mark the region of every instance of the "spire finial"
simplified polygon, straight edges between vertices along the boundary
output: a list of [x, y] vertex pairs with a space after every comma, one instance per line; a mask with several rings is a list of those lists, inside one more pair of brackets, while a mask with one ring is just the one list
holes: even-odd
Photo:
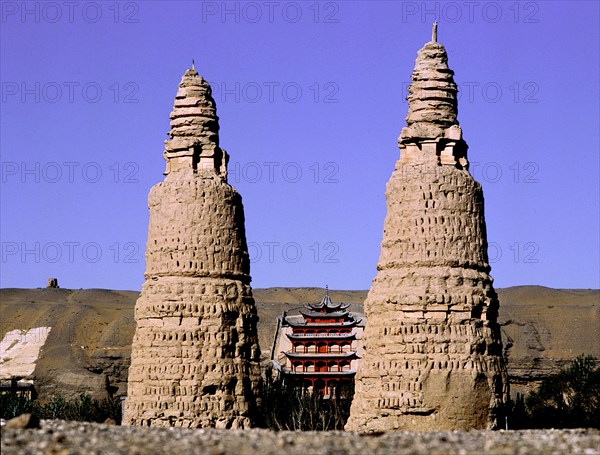
[[329, 292], [328, 285], [326, 285], [326, 296], [329, 296]]
[[195, 63], [193, 58], [192, 61], [192, 68], [190, 69], [195, 70]]
[[438, 22], [436, 21], [434, 21], [432, 27], [432, 42], [437, 42], [437, 32]]

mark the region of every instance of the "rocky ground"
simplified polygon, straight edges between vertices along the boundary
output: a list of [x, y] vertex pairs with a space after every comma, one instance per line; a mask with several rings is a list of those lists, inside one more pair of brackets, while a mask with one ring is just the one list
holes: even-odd
[[567, 454], [600, 455], [600, 430], [539, 430], [513, 431], [425, 432], [421, 433], [393, 432], [377, 434], [365, 434], [345, 432], [275, 432], [264, 430], [219, 430], [209, 429], [191, 430], [133, 427], [59, 421], [42, 421], [39, 429], [2, 429], [1, 442], [2, 454], [91, 454], [192, 454], [215, 455], [273, 454], [300, 455], [310, 454], [319, 455], [357, 454], [362, 455], [391, 454], [445, 454], [477, 455], [484, 454], [517, 454], [522, 455]]

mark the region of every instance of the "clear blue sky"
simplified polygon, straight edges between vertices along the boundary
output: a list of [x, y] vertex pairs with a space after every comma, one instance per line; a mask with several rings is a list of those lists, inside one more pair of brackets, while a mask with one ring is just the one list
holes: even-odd
[[1, 28], [1, 281], [1, 287], [42, 287], [48, 277], [57, 277], [62, 288], [141, 289], [148, 218], [147, 192], [161, 178], [164, 167], [162, 152], [177, 84], [194, 57], [198, 71], [213, 84], [221, 128], [221, 145], [231, 154], [230, 181], [243, 195], [254, 286], [326, 286], [336, 289], [368, 289], [376, 270], [385, 212], [384, 190], [399, 154], [396, 142], [407, 112], [406, 91], [418, 49], [430, 39], [431, 22], [439, 20], [439, 41], [446, 46], [460, 89], [459, 120], [469, 147], [472, 174], [484, 187], [492, 272], [497, 288], [530, 283], [561, 288], [599, 288], [599, 5], [597, 1], [483, 2], [160, 2], [2, 2]]

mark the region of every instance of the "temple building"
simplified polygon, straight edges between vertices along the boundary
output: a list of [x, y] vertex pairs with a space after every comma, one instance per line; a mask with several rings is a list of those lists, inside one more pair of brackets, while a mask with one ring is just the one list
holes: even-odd
[[333, 303], [328, 292], [319, 303], [310, 304], [285, 312], [278, 320], [278, 325], [274, 341], [272, 362], [276, 370], [289, 377], [294, 378], [307, 389], [318, 391], [326, 396], [331, 396], [339, 385], [353, 383], [358, 363], [362, 354], [362, 334], [364, 326], [364, 318], [357, 314], [349, 312], [350, 303]]

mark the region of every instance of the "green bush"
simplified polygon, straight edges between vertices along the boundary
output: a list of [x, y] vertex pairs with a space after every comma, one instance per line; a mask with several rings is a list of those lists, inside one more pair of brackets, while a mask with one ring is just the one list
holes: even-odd
[[32, 413], [33, 401], [24, 395], [13, 393], [4, 393], [0, 395], [0, 418], [7, 420], [25, 413]]
[[342, 430], [349, 416], [351, 402], [354, 392], [353, 385], [342, 385], [337, 388], [334, 396], [325, 398], [316, 391], [310, 392], [299, 383], [294, 381], [290, 378], [278, 374], [274, 377], [269, 369], [265, 377], [262, 395], [260, 414], [263, 420], [260, 426], [277, 431], [285, 430], [298, 431], [317, 431]]
[[527, 428], [600, 428], [600, 368], [595, 368], [595, 359], [590, 356], [579, 356], [565, 369], [556, 374], [544, 379], [538, 388], [532, 392], [524, 399], [522, 395], [517, 395], [516, 401], [509, 403], [509, 425], [510, 429]]
[[121, 421], [121, 405], [119, 397], [112, 397], [100, 400], [94, 399], [88, 394], [81, 394], [79, 397], [72, 400], [66, 400], [60, 395], [54, 395], [49, 401], [44, 403], [37, 400], [32, 400], [22, 395], [18, 395], [13, 393], [9, 393], [0, 395], [0, 416], [6, 420], [24, 413], [31, 413], [41, 419], [55, 419], [92, 422], [103, 422], [110, 417], [118, 423]]

